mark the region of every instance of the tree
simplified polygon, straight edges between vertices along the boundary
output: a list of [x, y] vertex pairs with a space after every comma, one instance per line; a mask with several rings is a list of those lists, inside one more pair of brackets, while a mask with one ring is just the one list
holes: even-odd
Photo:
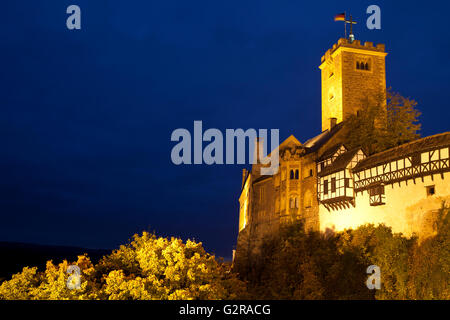
[[394, 92], [389, 89], [387, 93], [387, 99], [381, 95], [373, 97], [366, 97], [362, 102], [362, 107], [357, 114], [350, 115], [346, 121], [346, 133], [345, 142], [350, 148], [361, 147], [370, 155], [399, 145], [416, 139], [420, 137], [418, 133], [421, 127], [418, 118], [421, 114], [416, 108], [417, 102], [411, 99], [403, 97], [398, 93]]
[[[248, 280], [249, 291], [254, 299], [378, 299], [382, 300], [413, 299], [450, 299], [450, 221], [449, 208], [445, 207], [439, 212], [436, 224], [436, 235], [431, 237], [420, 243], [415, 236], [409, 238], [392, 232], [391, 228], [384, 225], [363, 225], [356, 229], [333, 233], [326, 236], [317, 232], [304, 233], [302, 224], [297, 222], [281, 227], [279, 233], [263, 243], [261, 250], [262, 254], [260, 260], [255, 263], [249, 273], [241, 275]], [[369, 290], [366, 285], [368, 277], [366, 270], [369, 265], [377, 265], [381, 271], [381, 290]]]
[[[37, 268], [24, 268], [22, 272], [13, 276], [11, 280], [3, 282], [0, 286], [0, 299], [40, 299], [44, 300], [67, 299], [172, 299], [233, 299], [246, 297], [246, 284], [239, 280], [235, 274], [230, 272], [230, 267], [204, 251], [201, 243], [188, 240], [184, 242], [180, 239], [175, 238], [167, 239], [145, 232], [141, 236], [135, 235], [130, 243], [122, 246], [109, 255], [102, 258], [98, 264], [94, 266], [87, 256], [79, 256], [78, 261], [71, 263], [64, 261], [58, 265], [48, 261], [45, 272], [38, 272]], [[67, 281], [69, 277], [67, 270], [72, 263], [80, 268], [81, 276], [80, 288], [70, 290], [67, 286]]]
[[450, 208], [444, 204], [437, 214], [436, 225], [436, 235], [427, 239], [414, 247], [411, 262], [409, 269], [410, 275], [408, 286], [409, 297], [412, 299], [431, 299], [450, 300]]

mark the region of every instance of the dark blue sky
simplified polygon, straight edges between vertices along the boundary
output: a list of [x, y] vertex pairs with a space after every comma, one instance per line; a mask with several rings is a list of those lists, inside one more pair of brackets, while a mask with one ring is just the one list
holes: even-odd
[[[230, 256], [237, 237], [238, 205], [242, 166], [175, 166], [170, 161], [171, 133], [176, 128], [192, 129], [194, 120], [202, 120], [204, 128], [280, 128], [281, 140], [293, 134], [303, 142], [320, 131], [320, 57], [343, 33], [343, 22], [333, 22], [333, 16], [344, 11], [350, 12], [359, 23], [355, 29], [356, 39], [387, 44], [387, 83], [402, 94], [416, 99], [422, 112], [423, 136], [449, 130], [450, 52], [448, 17], [450, 7], [448, 3], [381, 1], [188, 1], [48, 0], [24, 1], [2, 1], [0, 37], [0, 128], [1, 132], [0, 177], [0, 240], [83, 246], [93, 248], [112, 248], [124, 242], [133, 234], [145, 229], [156, 230], [158, 234], [179, 236], [203, 241], [207, 249], [221, 256]], [[380, 5], [382, 14], [382, 30], [372, 32], [365, 27], [366, 9], [371, 4]], [[66, 27], [66, 7], [71, 4], [80, 5], [82, 12], [82, 31], [69, 31]]]

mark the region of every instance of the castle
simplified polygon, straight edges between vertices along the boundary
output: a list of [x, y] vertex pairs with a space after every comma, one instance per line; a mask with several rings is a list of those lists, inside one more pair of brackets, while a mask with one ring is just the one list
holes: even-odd
[[450, 199], [450, 171], [449, 158], [450, 132], [422, 138], [379, 153], [367, 156], [361, 148], [349, 150], [344, 143], [345, 131], [345, 120], [352, 114], [358, 114], [364, 97], [379, 95], [386, 96], [385, 47], [382, 43], [375, 46], [370, 41], [363, 44], [358, 40], [341, 38], [321, 59], [322, 109], [322, 133], [302, 143], [292, 135], [279, 145], [279, 171], [274, 175], [260, 175], [260, 164], [254, 164], [250, 172], [243, 170], [239, 218], [239, 232], [234, 260], [247, 258], [253, 254], [258, 254], [263, 240], [268, 236], [277, 232], [282, 224], [297, 219], [303, 220], [305, 229], [324, 232], [345, 230], [369, 223], [376, 225], [382, 223], [392, 228], [393, 232], [400, 232], [407, 236], [413, 235], [426, 236], [432, 233], [435, 213], [442, 206], [442, 202]]

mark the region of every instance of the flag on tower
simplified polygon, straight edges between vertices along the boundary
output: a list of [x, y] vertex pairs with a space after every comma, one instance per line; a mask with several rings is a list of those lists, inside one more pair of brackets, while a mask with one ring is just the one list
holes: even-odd
[[345, 13], [340, 13], [342, 14], [338, 14], [334, 17], [334, 21], [345, 21]]

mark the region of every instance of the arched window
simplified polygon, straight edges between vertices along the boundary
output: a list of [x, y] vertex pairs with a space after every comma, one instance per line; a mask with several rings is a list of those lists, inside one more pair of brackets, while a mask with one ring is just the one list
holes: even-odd
[[367, 61], [365, 64], [365, 70], [369, 70], [369, 65]]
[[295, 171], [295, 179], [298, 180], [299, 178], [299, 171], [297, 168]]
[[359, 69], [360, 69], [360, 64], [358, 60], [356, 63], [356, 68]]
[[290, 179], [293, 180], [294, 178], [294, 170], [290, 170]]

